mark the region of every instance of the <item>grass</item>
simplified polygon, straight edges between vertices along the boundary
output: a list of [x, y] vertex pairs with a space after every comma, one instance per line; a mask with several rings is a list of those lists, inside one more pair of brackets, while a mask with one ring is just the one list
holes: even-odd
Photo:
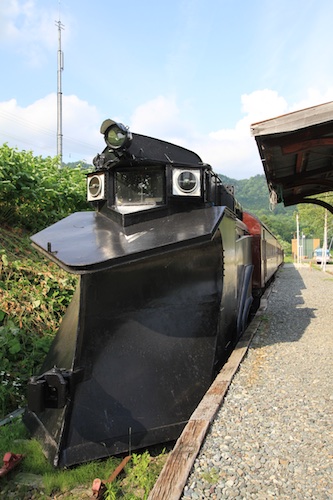
[[[43, 455], [40, 444], [35, 439], [30, 439], [20, 418], [16, 418], [12, 423], [0, 427], [0, 454], [1, 458], [7, 451], [24, 455], [24, 459], [15, 470], [1, 479], [1, 489], [0, 498], [40, 499], [59, 498], [77, 499], [92, 498], [92, 485], [95, 478], [100, 478], [106, 485], [105, 500], [121, 498], [125, 500], [146, 499], [156, 480], [165, 462], [167, 455], [165, 450], [158, 450], [157, 456], [152, 456], [147, 450], [141, 453], [134, 453], [125, 468], [124, 473], [111, 483], [107, 483], [107, 479], [123, 459], [112, 457], [105, 460], [95, 461], [66, 470], [55, 470]], [[24, 484], [16, 481], [16, 477], [20, 479], [24, 478], [33, 479], [34, 485]], [[14, 493], [16, 497], [9, 496]]]
[[294, 259], [292, 255], [290, 254], [285, 254], [284, 257], [284, 263], [294, 263]]

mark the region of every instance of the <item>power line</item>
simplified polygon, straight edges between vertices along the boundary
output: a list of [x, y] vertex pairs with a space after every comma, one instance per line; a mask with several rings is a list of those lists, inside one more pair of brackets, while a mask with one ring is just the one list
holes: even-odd
[[[46, 127], [40, 125], [35, 122], [31, 121], [9, 112], [0, 109], [0, 117], [2, 116], [4, 119], [12, 122], [22, 127], [28, 127], [28, 128], [46, 136], [54, 138], [55, 133], [55, 129], [50, 129]], [[65, 135], [63, 139], [70, 143], [81, 147], [86, 150], [96, 151], [96, 145], [90, 144], [86, 142], [81, 141], [73, 137]], [[9, 133], [7, 128], [2, 128], [0, 125], [0, 131], [1, 135], [13, 138], [21, 141], [22, 142], [28, 142], [23, 140], [22, 141], [22, 136], [13, 135]]]
[[49, 135], [54, 135], [54, 130], [44, 127], [36, 123], [16, 115], [0, 109], [0, 116], [4, 117], [7, 120], [9, 120], [15, 123], [19, 123], [22, 126], [29, 126], [29, 129], [35, 129], [35, 130], [43, 133]]
[[[44, 151], [49, 156], [54, 157], [54, 150], [53, 146], [41, 145], [33, 145], [33, 141], [29, 141], [22, 138], [7, 133], [9, 132], [3, 133], [0, 129], [0, 137], [3, 137], [3, 141], [0, 139], [0, 148], [1, 144], [8, 143], [10, 147], [16, 147], [19, 149], [30, 151], [35, 155], [37, 155], [34, 150], [40, 150]], [[74, 148], [66, 154], [73, 162], [75, 157], [78, 161], [88, 161], [83, 158], [91, 157], [95, 156], [97, 148], [91, 146], [89, 151], [82, 149], [78, 151]], [[29, 147], [25, 148], [18, 146], [18, 144], [25, 144]], [[70, 142], [68, 148], [70, 150]]]

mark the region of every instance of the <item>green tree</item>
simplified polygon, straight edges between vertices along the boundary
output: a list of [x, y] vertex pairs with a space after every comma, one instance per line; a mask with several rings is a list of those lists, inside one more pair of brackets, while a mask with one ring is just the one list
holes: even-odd
[[[324, 228], [325, 212], [325, 208], [314, 204], [299, 204], [298, 207], [299, 219], [300, 225], [300, 229], [306, 237], [313, 238], [318, 238], [323, 240]], [[333, 235], [333, 216], [329, 211], [328, 213], [327, 220], [328, 238], [329, 242]], [[319, 198], [333, 205], [333, 194], [329, 194], [321, 195]]]

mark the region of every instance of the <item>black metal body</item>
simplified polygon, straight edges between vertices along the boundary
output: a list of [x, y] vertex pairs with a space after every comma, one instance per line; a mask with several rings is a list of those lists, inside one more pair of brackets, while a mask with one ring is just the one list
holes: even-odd
[[[35, 235], [32, 240], [37, 248], [68, 271], [80, 274], [79, 285], [39, 375], [30, 381], [28, 389], [28, 408], [23, 419], [33, 434], [42, 440], [45, 451], [55, 466], [63, 467], [176, 439], [212, 381], [217, 370], [225, 360], [229, 349], [244, 330], [251, 303], [251, 280], [252, 272], [251, 237], [246, 227], [239, 219], [239, 207], [228, 191], [222, 188], [196, 155], [181, 148], [182, 152], [180, 167], [188, 162], [201, 170], [202, 187], [197, 199], [168, 199], [165, 207], [127, 215], [107, 213], [110, 204], [108, 198], [97, 204], [97, 211], [74, 214]], [[149, 161], [132, 157], [115, 163], [136, 166]], [[168, 191], [168, 170], [176, 165], [169, 157], [166, 166]], [[176, 151], [161, 141], [160, 150]], [[153, 154], [146, 153], [149, 160], [159, 164]], [[221, 203], [228, 199], [229, 208]], [[112, 176], [112, 167], [106, 174]]]

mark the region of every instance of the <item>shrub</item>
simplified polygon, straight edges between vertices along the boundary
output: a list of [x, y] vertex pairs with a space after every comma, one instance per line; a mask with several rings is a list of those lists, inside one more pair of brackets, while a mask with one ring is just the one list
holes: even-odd
[[86, 170], [80, 168], [58, 167], [58, 158], [49, 158], [35, 157], [31, 151], [19, 151], [4, 144], [0, 149], [0, 188], [1, 192], [0, 207], [0, 222], [13, 226], [18, 226], [34, 232], [38, 231], [75, 211], [89, 209], [86, 199], [86, 185], [85, 176]]
[[67, 306], [71, 299], [77, 282], [77, 278], [63, 271], [54, 264], [47, 261], [31, 248], [28, 237], [20, 231], [7, 230], [1, 227], [0, 232], [0, 381], [0, 418], [25, 402], [26, 386], [29, 377], [37, 372], [48, 350], [51, 341]]

